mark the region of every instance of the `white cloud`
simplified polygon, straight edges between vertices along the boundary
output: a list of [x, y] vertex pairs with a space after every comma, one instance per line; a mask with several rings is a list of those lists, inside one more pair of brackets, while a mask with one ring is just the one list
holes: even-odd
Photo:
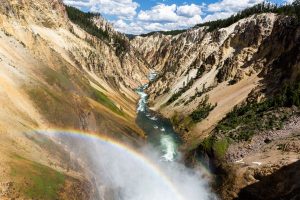
[[222, 19], [227, 18], [234, 14], [234, 12], [215, 12], [215, 13], [207, 15], [203, 20], [204, 22], [218, 20], [218, 19]]
[[138, 19], [144, 21], [148, 21], [165, 22], [173, 22], [178, 20], [178, 16], [176, 13], [177, 6], [174, 4], [169, 6], [164, 4], [159, 4], [151, 8], [151, 10], [141, 11], [140, 12], [138, 15]]
[[146, 25], [145, 23], [144, 29], [148, 31], [155, 31], [166, 30], [166, 26], [164, 24], [158, 23], [147, 23]]
[[112, 22], [117, 30], [122, 32], [134, 34], [139, 34], [147, 32], [158, 31], [163, 31], [188, 28], [202, 22], [202, 19], [200, 15], [202, 6], [194, 4], [177, 6], [176, 4], [168, 5], [160, 3], [147, 10], [141, 10], [135, 18], [131, 19], [119, 19], [112, 21]]
[[227, 18], [236, 13], [248, 7], [250, 7], [262, 2], [265, 0], [223, 0], [207, 5], [206, 13], [207, 11], [207, 13], [204, 19], [203, 20], [204, 22], [208, 21], [212, 21], [214, 20]]
[[83, 0], [64, 0], [64, 3], [67, 5], [79, 7], [88, 7], [90, 5], [89, 1]]
[[113, 24], [116, 30], [120, 32], [135, 34], [139, 34], [144, 33], [145, 30], [142, 24], [139, 24], [135, 22], [128, 22], [130, 23], [123, 21], [125, 20], [120, 19], [116, 21], [113, 21]]
[[212, 12], [225, 12], [223, 11], [232, 12], [237, 12], [241, 10], [259, 3], [263, 2], [265, 0], [222, 0], [216, 3], [210, 4], [209, 3], [207, 11]]
[[137, 13], [137, 11], [136, 11], [139, 6], [139, 4], [131, 0], [64, 0], [64, 3], [68, 5], [74, 6], [76, 7], [85, 8], [93, 12], [98, 12], [105, 15], [113, 15], [118, 17], [119, 18], [123, 18], [132, 19]]
[[285, 0], [284, 2], [288, 4], [290, 4], [294, 2], [296, 0]]
[[[177, 6], [176, 4], [168, 5], [161, 3], [153, 7], [148, 10], [141, 10], [138, 14], [136, 19], [134, 23], [130, 23], [126, 24], [130, 27], [126, 28], [132, 33], [139, 34], [144, 32], [157, 31], [164, 31], [178, 29], [184, 29], [195, 25], [202, 22], [201, 13], [201, 6], [194, 4]], [[113, 23], [117, 29], [119, 30], [122, 28], [118, 22]]]
[[177, 11], [178, 15], [190, 17], [195, 17], [193, 16], [200, 15], [201, 13], [201, 6], [193, 4], [189, 5], [186, 5], [178, 6]]
[[[99, 12], [105, 16], [114, 16], [113, 20], [111, 20], [117, 30], [121, 32], [135, 34], [139, 34], [154, 31], [182, 29], [188, 28], [200, 23], [229, 17], [237, 12], [254, 5], [262, 2], [265, 0], [218, 0], [217, 2], [209, 4], [186, 4], [186, 3], [179, 5], [174, 4], [168, 5], [166, 0], [161, 1], [165, 3], [160, 3], [146, 10], [139, 10], [138, 12], [139, 4], [134, 0], [63, 0], [66, 4], [95, 12]], [[284, 2], [290, 2], [293, 0], [281, 0]]]

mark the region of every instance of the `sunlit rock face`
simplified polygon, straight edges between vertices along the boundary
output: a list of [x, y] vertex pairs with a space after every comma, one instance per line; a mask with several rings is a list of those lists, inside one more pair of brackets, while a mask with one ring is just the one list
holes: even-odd
[[[217, 105], [206, 119], [199, 123], [191, 130], [182, 130], [186, 140], [197, 137], [205, 137], [212, 127], [237, 105], [242, 102], [255, 92], [270, 88], [270, 86], [266, 86], [265, 81], [274, 81], [273, 85], [280, 84], [275, 82], [283, 79], [292, 74], [297, 74], [297, 62], [293, 62], [293, 59], [285, 61], [291, 65], [290, 69], [296, 73], [288, 73], [273, 60], [279, 60], [286, 54], [292, 54], [296, 55], [299, 50], [296, 46], [299, 36], [298, 32], [299, 28], [296, 27], [288, 29], [291, 18], [270, 13], [250, 16], [241, 20], [228, 27], [215, 30], [209, 33], [205, 27], [190, 29], [183, 33], [174, 36], [158, 33], [145, 37], [137, 37], [131, 41], [132, 45], [141, 53], [154, 69], [158, 71], [158, 77], [156, 81], [150, 85], [147, 90], [150, 104], [154, 110], [158, 110], [166, 117], [171, 118], [177, 115], [187, 116], [196, 109], [202, 99], [207, 95], [209, 96], [209, 102]], [[176, 92], [180, 94], [170, 102]], [[280, 41], [282, 35], [286, 35]], [[273, 71], [277, 69], [280, 69], [275, 73]], [[191, 135], [187, 133], [191, 131]]]
[[[298, 106], [269, 110], [262, 114], [256, 111], [255, 116], [259, 116], [255, 123], [264, 124], [263, 119], [267, 116], [278, 116], [287, 114], [285, 119], [279, 120], [282, 126], [271, 130], [256, 130], [253, 137], [238, 142], [231, 136], [233, 129], [228, 130], [227, 135], [220, 132], [228, 126], [215, 128], [221, 120], [236, 106], [240, 106], [244, 103], [255, 106], [255, 102], [261, 102], [270, 98], [275, 94], [281, 93], [280, 89], [286, 84], [297, 84], [299, 80], [300, 58], [300, 30], [299, 23], [294, 21], [294, 17], [265, 13], [242, 19], [228, 27], [214, 30], [210, 32], [204, 27], [190, 29], [183, 33], [174, 36], [157, 33], [146, 37], [137, 37], [131, 42], [158, 73], [157, 78], [147, 89], [150, 106], [172, 120], [173, 124], [183, 139], [183, 149], [194, 149], [189, 156], [189, 160], [194, 163], [200, 157], [207, 161], [208, 165], [222, 166], [221, 174], [224, 173], [223, 184], [217, 188], [221, 197], [225, 199], [259, 199], [298, 198], [297, 190], [299, 186], [294, 179], [283, 179], [285, 175], [293, 173], [298, 164], [298, 151], [296, 147], [299, 142], [298, 132], [299, 127]], [[215, 106], [206, 117], [190, 124], [191, 115], [207, 97], [208, 102]], [[203, 140], [207, 137], [217, 141], [231, 141], [225, 147], [224, 157], [218, 158], [216, 145], [207, 149], [210, 140]], [[235, 127], [236, 135], [242, 135], [248, 129], [240, 129], [243, 125]], [[287, 191], [286, 188], [292, 185], [293, 189]], [[270, 192], [275, 186], [278, 190]], [[283, 150], [281, 146], [288, 147]], [[234, 124], [235, 120], [228, 124]]]
[[[61, 183], [54, 192], [58, 199], [88, 199], [89, 194], [93, 195], [93, 189], [92, 184], [79, 167], [75, 167], [69, 159], [68, 152], [62, 151], [53, 143], [24, 134], [33, 130], [58, 128], [91, 131], [134, 143], [142, 143], [144, 136], [143, 131], [135, 124], [136, 110], [136, 104], [139, 98], [134, 89], [146, 82], [149, 71], [147, 63], [137, 55], [125, 36], [112, 30], [106, 21], [100, 17], [94, 20], [96, 25], [108, 31], [109, 35], [118, 36], [126, 41], [127, 46], [126, 51], [118, 52], [113, 44], [91, 35], [69, 20], [65, 7], [61, 0], [3, 0], [0, 5], [0, 107], [6, 108], [0, 110], [0, 135], [1, 139], [0, 158], [1, 162], [0, 169], [2, 173], [0, 180], [0, 199], [13, 198], [29, 199], [27, 190], [33, 187], [30, 173], [18, 174], [14, 177], [10, 173], [12, 165], [20, 171], [24, 165], [28, 168], [40, 165], [50, 173], [62, 173], [65, 177], [65, 182]], [[15, 159], [14, 154], [25, 159]], [[48, 199], [40, 196], [36, 196], [37, 199]], [[49, 199], [56, 199], [55, 195], [48, 198]], [[43, 141], [48, 145], [42, 145]]]

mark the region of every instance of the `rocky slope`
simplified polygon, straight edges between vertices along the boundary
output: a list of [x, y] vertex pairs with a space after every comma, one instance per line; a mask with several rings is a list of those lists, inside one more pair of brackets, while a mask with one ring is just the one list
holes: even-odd
[[[145, 57], [148, 62], [159, 72], [159, 76], [156, 82], [150, 86], [149, 91], [153, 109], [158, 110], [164, 115], [171, 118], [177, 115], [187, 116], [198, 107], [200, 101], [206, 95], [210, 96], [208, 102], [216, 106], [205, 120], [198, 122], [189, 130], [183, 131], [186, 140], [205, 137], [222, 118], [237, 105], [244, 101], [254, 89], [261, 89], [265, 86], [264, 81], [268, 76], [268, 72], [276, 65], [275, 61], [281, 56], [296, 47], [298, 39], [298, 29], [292, 28], [288, 25], [291, 18], [270, 13], [266, 14], [254, 15], [248, 18], [243, 19], [229, 27], [210, 32], [207, 31], [205, 27], [191, 29], [184, 33], [174, 36], [167, 36], [158, 33], [148, 37], [137, 37], [131, 42]], [[277, 52], [272, 51], [276, 46]], [[289, 34], [287, 28], [291, 31]]]
[[[293, 170], [296, 164], [291, 164], [299, 160], [299, 153], [296, 147], [299, 142], [299, 113], [299, 108], [284, 105], [279, 109], [271, 103], [260, 104], [255, 102], [264, 102], [275, 94], [283, 93], [280, 89], [284, 84], [297, 83], [300, 67], [299, 26], [292, 23], [293, 17], [284, 16], [271, 13], [258, 14], [242, 19], [228, 27], [210, 31], [205, 27], [193, 28], [183, 33], [174, 36], [157, 33], [146, 37], [137, 37], [131, 42], [159, 74], [157, 80], [149, 86], [150, 101], [153, 109], [158, 111], [170, 119], [181, 135], [184, 141], [183, 150], [192, 150], [189, 156], [189, 163], [196, 163], [197, 158], [202, 157], [215, 172], [223, 177], [223, 184], [217, 186], [219, 193], [223, 199], [244, 198], [249, 194], [254, 194], [248, 199], [273, 199], [277, 197], [284, 198], [288, 196], [292, 198], [297, 190], [283, 192], [285, 187], [278, 182], [283, 178], [277, 170], [284, 166], [290, 165]], [[269, 184], [268, 180], [275, 180], [272, 186], [282, 188], [276, 192], [272, 191], [267, 196], [262, 189], [255, 191], [259, 186]], [[285, 181], [284, 185], [294, 185], [293, 188], [300, 188], [293, 180]], [[237, 105], [242, 108], [231, 115], [227, 116]], [[283, 97], [289, 99], [293, 93], [288, 93]], [[246, 188], [239, 194], [240, 188]], [[252, 126], [251, 133], [247, 130]], [[248, 103], [249, 107], [245, 106], [244, 102]], [[277, 102], [271, 100], [265, 102]], [[284, 101], [280, 96], [279, 100]], [[291, 173], [288, 169], [286, 173]]]
[[[227, 169], [220, 193], [224, 199], [243, 198], [251, 193], [254, 198], [261, 198], [263, 192], [258, 189], [271, 181], [279, 186], [278, 195], [284, 197], [291, 195], [299, 188], [294, 179], [281, 187], [282, 175], [275, 174], [282, 166], [291, 165], [283, 170], [283, 174], [292, 175], [298, 165], [299, 155], [299, 107], [278, 108], [264, 112], [259, 120], [269, 122], [270, 116], [278, 119], [289, 118], [280, 124], [275, 120], [274, 130], [264, 130], [247, 140], [235, 140], [241, 130], [239, 126], [228, 132], [218, 132], [217, 125], [227, 123], [227, 118], [223, 119], [234, 107], [245, 101], [250, 102], [261, 101], [276, 93], [283, 83], [297, 80], [299, 72], [299, 27], [291, 24], [292, 18], [270, 13], [250, 16], [228, 27], [209, 32], [205, 27], [191, 29], [174, 37], [158, 34], [147, 37], [137, 37], [131, 42], [123, 35], [117, 32], [99, 15], [92, 17], [93, 24], [105, 33], [105, 38], [93, 35], [70, 19], [64, 6], [60, 0], [2, 0], [0, 7], [0, 167], [0, 199], [31, 199], [35, 198], [52, 199], [99, 199], [91, 178], [84, 174], [83, 164], [55, 141], [36, 133], [36, 130], [73, 129], [89, 132], [99, 132], [119, 140], [139, 144], [145, 136], [135, 123], [135, 108], [138, 97], [133, 89], [146, 82], [149, 68], [154, 68], [159, 75], [156, 81], [149, 86], [150, 101], [153, 108], [172, 120], [184, 140], [184, 150], [193, 150], [189, 159], [196, 160], [197, 155], [208, 156], [211, 162], [216, 161], [225, 165], [222, 170]], [[218, 139], [212, 143], [203, 143], [204, 137], [211, 136]], [[103, 196], [110, 196], [110, 188], [100, 188], [106, 191]], [[284, 192], [289, 185], [296, 190]], [[222, 160], [218, 157], [222, 152]]]
[[[1, 140], [0, 155], [0, 168], [1, 172], [0, 185], [0, 199], [30, 199], [34, 198], [53, 199], [87, 199], [92, 198], [94, 194], [92, 183], [82, 172], [82, 168], [75, 162], [67, 151], [58, 146], [53, 141], [31, 133], [35, 130], [64, 129], [74, 129], [86, 131], [100, 132], [111, 137], [132, 142], [140, 142], [144, 136], [142, 131], [135, 125], [135, 107], [138, 97], [132, 89], [147, 81], [148, 67], [145, 61], [138, 56], [136, 51], [129, 45], [124, 52], [117, 52], [114, 45], [91, 35], [69, 20], [65, 7], [60, 0], [3, 0], [0, 6], [0, 102], [1, 107], [0, 116], [0, 136]], [[105, 29], [112, 35], [124, 38], [124, 36], [112, 30], [110, 26], [101, 18], [96, 18], [94, 23], [100, 28]], [[47, 187], [52, 187], [54, 190], [48, 191]]]

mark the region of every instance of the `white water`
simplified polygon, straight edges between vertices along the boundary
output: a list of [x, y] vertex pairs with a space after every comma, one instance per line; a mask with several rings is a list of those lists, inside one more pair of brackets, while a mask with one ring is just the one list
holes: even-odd
[[153, 148], [149, 146], [136, 150], [140, 153], [135, 153], [127, 148], [120, 147], [95, 138], [85, 136], [73, 135], [62, 133], [55, 134], [56, 140], [59, 140], [61, 144], [65, 146], [72, 152], [73, 158], [78, 160], [84, 164], [86, 172], [92, 176], [94, 180], [94, 186], [97, 190], [98, 195], [92, 200], [183, 200], [210, 200], [215, 198], [211, 193], [207, 184], [202, 178], [200, 174], [195, 172], [176, 162], [161, 162], [159, 153]]
[[146, 108], [147, 100], [148, 95], [144, 92], [142, 91], [148, 87], [147, 83], [146, 85], [144, 85], [141, 89], [143, 90], [138, 90], [137, 93], [139, 94], [140, 98], [137, 109], [137, 112], [144, 112]]
[[207, 183], [200, 172], [196, 172], [176, 162], [177, 148], [177, 143], [166, 124], [160, 122], [160, 117], [156, 121], [150, 120], [152, 114], [148, 112], [147, 105], [147, 95], [143, 91], [139, 91], [141, 98], [138, 108], [138, 115], [144, 120], [148, 119], [149, 124], [144, 124], [145, 126], [149, 125], [153, 130], [153, 125], [157, 126], [157, 132], [159, 140], [159, 147], [154, 147], [147, 145], [140, 149], [135, 149], [136, 153], [128, 148], [98, 139], [86, 136], [61, 133], [55, 134], [55, 140], [59, 140], [60, 143], [72, 152], [72, 159], [77, 160], [83, 164], [87, 174], [90, 174], [93, 180], [93, 185], [97, 195], [93, 200], [208, 200], [217, 199], [211, 192]]
[[[140, 120], [145, 123], [149, 123], [152, 124], [153, 128], [158, 130], [156, 134], [159, 134], [159, 142], [160, 144], [158, 148], [161, 148], [162, 155], [161, 156], [162, 160], [167, 161], [174, 161], [177, 155], [178, 155], [177, 148], [177, 143], [175, 139], [175, 138], [171, 135], [175, 133], [170, 133], [171, 131], [173, 132], [173, 130], [168, 130], [167, 132], [165, 126], [164, 128], [164, 123], [159, 121], [160, 120], [157, 116], [153, 116], [150, 112], [147, 106], [147, 101], [148, 95], [143, 91], [148, 88], [148, 84], [146, 84], [138, 89], [137, 92], [140, 96], [140, 99], [138, 104], [137, 111], [139, 114], [138, 118], [139, 117], [141, 118], [146, 116], [149, 119], [153, 121], [154, 122], [146, 122], [146, 120]], [[153, 81], [156, 77], [158, 75], [154, 72], [153, 72], [149, 74], [149, 81]], [[145, 132], [150, 132], [147, 134], [153, 134], [151, 130], [151, 129]]]
[[164, 153], [162, 157], [165, 161], [174, 161], [175, 157], [175, 156], [177, 153], [177, 147], [175, 143], [174, 142], [172, 137], [168, 135], [162, 135], [161, 140], [161, 147], [162, 145], [163, 153]]

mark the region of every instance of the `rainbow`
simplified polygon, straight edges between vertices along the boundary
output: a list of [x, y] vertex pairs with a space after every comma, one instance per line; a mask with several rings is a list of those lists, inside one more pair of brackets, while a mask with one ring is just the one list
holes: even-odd
[[157, 177], [161, 179], [166, 186], [174, 193], [178, 200], [185, 200], [185, 198], [181, 195], [176, 187], [172, 182], [156, 164], [141, 153], [137, 152], [136, 150], [131, 147], [120, 142], [107, 136], [101, 135], [99, 133], [93, 132], [84, 132], [79, 130], [69, 129], [50, 129], [46, 130], [35, 130], [34, 133], [44, 134], [47, 136], [52, 136], [64, 134], [63, 135], [79, 136], [85, 138], [94, 139], [102, 143], [118, 149], [118, 150], [123, 151], [133, 156], [142, 164], [155, 174]]

